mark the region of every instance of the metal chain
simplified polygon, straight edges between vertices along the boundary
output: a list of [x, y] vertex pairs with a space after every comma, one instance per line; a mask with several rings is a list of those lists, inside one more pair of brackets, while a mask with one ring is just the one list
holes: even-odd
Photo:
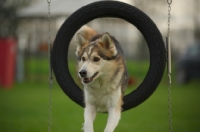
[[168, 6], [168, 30], [166, 40], [166, 47], [167, 51], [166, 49], [167, 55], [167, 70], [168, 74], [167, 72], [168, 76], [168, 104], [169, 120], [169, 132], [172, 132], [172, 107], [171, 91], [171, 52], [170, 37], [170, 23], [171, 13], [170, 15], [172, 0], [167, 0]]
[[168, 6], [168, 30], [167, 37], [169, 37], [170, 31], [170, 23], [171, 13], [170, 15], [171, 8], [172, 0], [167, 0]]
[[51, 59], [51, 19], [50, 8], [51, 0], [47, 0], [48, 6], [48, 50], [49, 66], [49, 110], [48, 125], [48, 132], [51, 132], [51, 125], [52, 115], [51, 117], [52, 113], [52, 93], [53, 79], [52, 74]]

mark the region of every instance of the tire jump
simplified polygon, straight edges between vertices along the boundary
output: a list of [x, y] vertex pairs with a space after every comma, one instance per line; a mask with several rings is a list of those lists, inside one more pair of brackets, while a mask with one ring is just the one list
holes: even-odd
[[165, 46], [160, 32], [154, 23], [147, 15], [137, 8], [133, 6], [129, 5], [125, 3], [114, 1], [98, 1], [100, 2], [95, 2], [82, 7], [76, 11], [70, 16], [67, 18], [61, 27], [58, 32], [53, 46], [51, 58], [51, 64], [57, 81], [64, 92], [68, 97], [81, 106], [84, 107], [84, 101], [83, 92], [75, 82], [71, 76], [68, 66], [68, 50], [71, 39], [79, 28], [89, 22], [97, 18], [110, 17], [120, 18], [125, 20], [130, 23], [134, 26], [141, 32], [147, 43], [150, 55], [150, 65], [147, 73], [143, 81], [137, 88], [137, 89], [128, 94], [124, 96], [123, 101], [124, 99], [124, 104], [122, 107], [124, 111], [128, 110], [137, 106], [149, 98], [156, 89], [160, 82], [162, 78], [164, 72], [166, 60], [166, 55]]

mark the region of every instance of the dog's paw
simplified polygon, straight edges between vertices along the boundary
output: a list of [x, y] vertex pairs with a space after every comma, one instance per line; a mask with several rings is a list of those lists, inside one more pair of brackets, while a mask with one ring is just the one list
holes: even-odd
[[114, 132], [111, 130], [105, 129], [104, 132]]
[[91, 127], [87, 127], [83, 125], [82, 130], [85, 132], [94, 132], [93, 128]]

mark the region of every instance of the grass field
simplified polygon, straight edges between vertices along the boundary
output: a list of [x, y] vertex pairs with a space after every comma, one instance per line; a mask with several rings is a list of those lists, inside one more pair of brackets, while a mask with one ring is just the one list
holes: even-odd
[[[6, 89], [0, 88], [0, 132], [42, 132], [47, 131], [48, 123], [48, 108], [49, 90], [47, 80], [46, 83], [39, 83], [27, 82], [20, 84], [16, 84], [10, 89]], [[115, 131], [116, 132], [169, 132], [168, 119], [167, 76], [165, 73], [165, 76], [157, 89], [153, 95], [146, 101], [137, 107], [123, 113], [119, 124]], [[190, 84], [184, 85], [178, 85], [175, 83], [172, 84], [172, 102], [173, 124], [173, 132], [200, 132], [200, 84], [199, 80], [192, 80]], [[52, 100], [53, 98], [52, 107], [52, 132], [81, 132], [81, 128], [83, 123], [83, 108], [82, 108], [70, 100], [59, 87], [55, 81], [52, 91]], [[137, 80], [136, 86], [140, 83], [149, 65], [143, 64], [139, 64], [132, 68], [132, 64], [128, 64], [131, 73]], [[98, 114], [96, 119], [94, 125], [95, 132], [102, 132], [106, 124], [107, 114]], [[73, 65], [69, 66], [73, 68]], [[128, 90], [132, 90], [130, 87]]]

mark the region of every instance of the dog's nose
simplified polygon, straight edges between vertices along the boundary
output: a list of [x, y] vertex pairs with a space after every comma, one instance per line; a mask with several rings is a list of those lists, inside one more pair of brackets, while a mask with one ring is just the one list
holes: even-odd
[[85, 70], [81, 70], [79, 73], [81, 77], [85, 77], [87, 75], [87, 71]]

